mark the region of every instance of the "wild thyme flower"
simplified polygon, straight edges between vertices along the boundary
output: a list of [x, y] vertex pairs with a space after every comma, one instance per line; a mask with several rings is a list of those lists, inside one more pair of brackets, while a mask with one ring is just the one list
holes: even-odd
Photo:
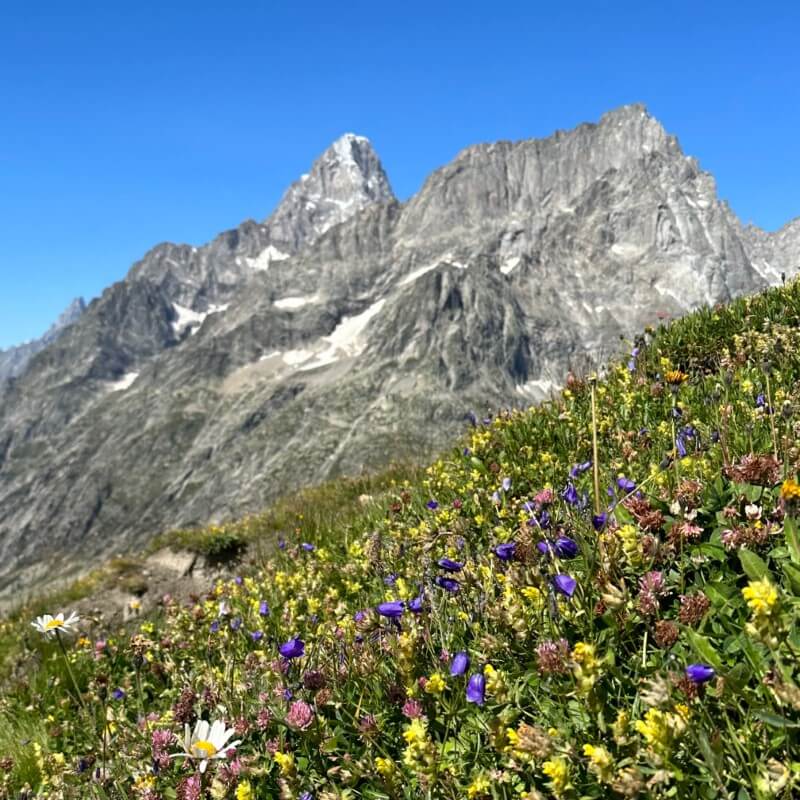
[[297, 700], [292, 703], [286, 716], [286, 722], [289, 726], [303, 731], [312, 725], [314, 718], [314, 712], [311, 706], [303, 700]]
[[702, 619], [710, 607], [710, 601], [703, 592], [698, 592], [692, 595], [681, 595], [680, 600], [679, 621], [684, 624], [693, 626], [698, 624]]
[[403, 715], [410, 719], [417, 719], [424, 716], [424, 710], [422, 705], [417, 699], [410, 698], [405, 701], [402, 710]]
[[563, 674], [568, 671], [567, 660], [569, 656], [570, 650], [569, 644], [566, 639], [562, 638], [557, 641], [548, 640], [543, 642], [537, 646], [536, 652], [539, 670], [543, 674]]

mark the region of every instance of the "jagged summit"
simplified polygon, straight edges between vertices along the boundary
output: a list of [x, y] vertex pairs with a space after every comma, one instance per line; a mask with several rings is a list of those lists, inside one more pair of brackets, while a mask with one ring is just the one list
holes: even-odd
[[[331, 228], [349, 219], [370, 205], [390, 202], [395, 199], [383, 167], [369, 140], [348, 132], [335, 141], [313, 164], [310, 170], [289, 187], [270, 216], [261, 223], [247, 220], [234, 229], [223, 233], [202, 247], [164, 243], [152, 249], [131, 270], [130, 279], [143, 278], [157, 284], [164, 292], [168, 301], [178, 306], [175, 321], [187, 318], [186, 311], [193, 313], [195, 322], [211, 310], [226, 307], [232, 296], [257, 272], [264, 272], [310, 245]], [[183, 330], [196, 329], [196, 323]]]
[[31, 340], [4, 350], [0, 348], [0, 383], [21, 374], [27, 366], [31, 358], [59, 337], [64, 330], [78, 320], [86, 308], [86, 302], [81, 296], [72, 301], [40, 339]]
[[314, 163], [310, 171], [289, 187], [274, 212], [264, 223], [270, 227], [273, 239], [286, 250], [295, 251], [302, 245], [317, 238], [333, 226], [343, 222], [368, 205], [393, 201], [395, 197], [384, 169], [371, 143], [367, 138], [347, 132], [334, 142]]

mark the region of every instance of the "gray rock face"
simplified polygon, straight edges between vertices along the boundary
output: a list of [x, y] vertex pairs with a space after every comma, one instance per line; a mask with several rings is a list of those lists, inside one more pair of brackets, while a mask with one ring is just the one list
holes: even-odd
[[743, 229], [742, 237], [750, 259], [755, 269], [770, 283], [775, 283], [783, 276], [787, 277], [796, 274], [800, 265], [800, 217], [789, 222], [776, 232], [768, 233], [751, 225]]
[[57, 553], [62, 574], [83, 570], [95, 560], [137, 546], [164, 529], [221, 520], [262, 508], [279, 494], [339, 473], [352, 473], [406, 457], [425, 459], [450, 443], [468, 412], [541, 401], [572, 369], [618, 352], [620, 338], [658, 320], [765, 286], [778, 265], [800, 255], [795, 232], [770, 235], [744, 228], [716, 195], [714, 181], [641, 106], [628, 106], [549, 139], [474, 146], [432, 175], [405, 206], [395, 201], [380, 163], [366, 140], [349, 135], [340, 139], [286, 195], [265, 223], [248, 222], [201, 248], [161, 244], [97, 301], [0, 396], [0, 583], [7, 595], [46, 576]]
[[15, 377], [23, 372], [31, 358], [57, 339], [65, 329], [76, 321], [87, 307], [83, 298], [76, 298], [59, 316], [41, 338], [23, 343], [4, 350], [0, 349], [0, 384], [9, 379]]

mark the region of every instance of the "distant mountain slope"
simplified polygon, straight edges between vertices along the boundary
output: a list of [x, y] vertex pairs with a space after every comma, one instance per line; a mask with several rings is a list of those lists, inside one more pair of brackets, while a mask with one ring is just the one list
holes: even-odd
[[619, 339], [663, 318], [759, 289], [773, 279], [753, 253], [780, 246], [791, 259], [791, 240], [746, 230], [716, 194], [714, 182], [642, 106], [626, 106], [592, 123], [544, 139], [469, 147], [432, 175], [406, 205], [395, 201], [381, 165], [366, 139], [343, 136], [287, 194], [265, 223], [246, 222], [202, 248], [161, 244], [134, 266], [125, 281], [113, 286], [0, 397], [0, 583], [9, 588], [46, 575], [49, 555], [58, 553], [65, 572], [129, 547], [166, 528], [221, 519], [261, 507], [281, 492], [339, 473], [353, 472], [404, 456], [427, 457], [450, 441], [468, 410], [530, 403], [543, 398], [572, 368], [617, 351]]
[[9, 379], [17, 376], [23, 372], [31, 358], [58, 338], [65, 329], [79, 318], [86, 308], [84, 298], [75, 298], [42, 337], [0, 351], [0, 384]]

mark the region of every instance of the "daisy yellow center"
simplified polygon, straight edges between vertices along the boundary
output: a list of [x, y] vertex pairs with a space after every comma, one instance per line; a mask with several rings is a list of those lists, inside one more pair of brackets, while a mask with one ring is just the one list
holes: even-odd
[[49, 630], [59, 628], [63, 626], [64, 622], [58, 619], [52, 619], [46, 623], [45, 628]]
[[216, 754], [217, 748], [210, 742], [205, 740], [201, 740], [193, 743], [192, 748], [194, 754], [204, 758], [208, 758]]

